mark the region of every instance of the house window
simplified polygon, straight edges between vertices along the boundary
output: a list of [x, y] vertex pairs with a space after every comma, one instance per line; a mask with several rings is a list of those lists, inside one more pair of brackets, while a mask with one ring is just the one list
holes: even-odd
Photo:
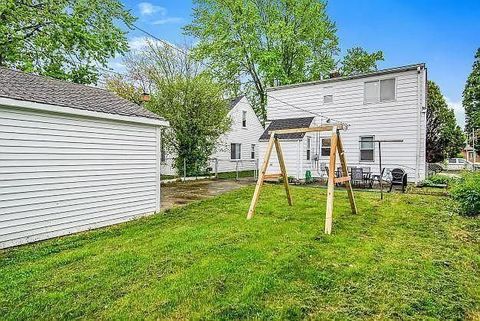
[[333, 101], [333, 95], [324, 95], [323, 99], [324, 103], [325, 104], [334, 102]]
[[364, 82], [364, 103], [373, 103], [390, 101], [395, 100], [395, 78], [387, 79], [368, 82]]
[[251, 144], [251, 159], [255, 159], [255, 150], [256, 146], [255, 144]]
[[329, 138], [323, 138], [321, 141], [321, 156], [330, 156], [331, 144], [331, 139]]
[[247, 111], [242, 111], [242, 127], [244, 127], [244, 129], [247, 125]]
[[232, 143], [231, 146], [231, 159], [241, 159], [241, 144], [237, 143]]
[[361, 136], [360, 139], [360, 161], [368, 161], [373, 162], [374, 160], [374, 136]]
[[311, 137], [307, 137], [307, 147], [306, 151], [307, 155], [306, 159], [309, 160], [311, 159]]

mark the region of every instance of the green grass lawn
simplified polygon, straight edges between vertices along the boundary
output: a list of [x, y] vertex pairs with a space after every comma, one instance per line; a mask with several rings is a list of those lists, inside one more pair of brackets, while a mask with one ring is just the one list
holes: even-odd
[[264, 187], [254, 220], [245, 220], [253, 186], [147, 218], [113, 227], [25, 246], [0, 252], [0, 319], [14, 320], [31, 319], [232, 319], [370, 319], [471, 319], [480, 320], [480, 219], [466, 219], [451, 213], [452, 205], [448, 199], [436, 196], [389, 194], [382, 203], [376, 193], [356, 192], [359, 215], [350, 214], [345, 191], [336, 192], [333, 235], [323, 235], [326, 190], [312, 187], [291, 187], [295, 206], [287, 207], [282, 186], [268, 185]]

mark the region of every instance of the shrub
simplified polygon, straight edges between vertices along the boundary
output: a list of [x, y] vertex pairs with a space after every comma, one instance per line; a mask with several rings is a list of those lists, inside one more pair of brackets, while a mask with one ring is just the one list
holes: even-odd
[[453, 185], [451, 192], [452, 197], [457, 201], [459, 205], [461, 210], [461, 214], [467, 216], [474, 216], [480, 213], [480, 173], [464, 173], [462, 179]]
[[455, 177], [444, 175], [436, 174], [429, 177], [423, 182], [423, 186], [433, 186], [441, 184], [444, 184], [448, 186], [452, 186], [453, 184], [459, 180], [460, 179]]

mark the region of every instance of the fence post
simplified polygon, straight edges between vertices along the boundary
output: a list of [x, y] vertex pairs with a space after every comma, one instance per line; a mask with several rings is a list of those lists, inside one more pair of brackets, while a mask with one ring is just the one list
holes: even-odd
[[184, 172], [183, 178], [184, 177], [183, 181], [185, 182], [186, 180], [186, 175], [187, 177], [186, 172], [186, 159], [184, 158], [183, 162], [184, 162], [183, 166]]
[[194, 166], [195, 176], [195, 180], [199, 179], [198, 178], [198, 168], [197, 161], [195, 161]]
[[239, 161], [237, 159], [236, 164], [236, 179], [238, 182], [239, 178], [238, 169], [238, 165]]
[[259, 158], [255, 159], [255, 165], [254, 174], [254, 178], [255, 180], [258, 179], [259, 163], [259, 159], [257, 159]]
[[218, 158], [215, 158], [215, 178], [218, 179]]

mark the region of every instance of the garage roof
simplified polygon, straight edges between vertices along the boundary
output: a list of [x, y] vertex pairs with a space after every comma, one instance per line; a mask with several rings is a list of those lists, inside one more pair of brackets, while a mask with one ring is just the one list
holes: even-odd
[[125, 116], [140, 117], [163, 120], [161, 117], [134, 103], [122, 98], [107, 90], [55, 79], [5, 68], [0, 68], [0, 97], [66, 107], [84, 110]]
[[[259, 140], [262, 141], [269, 140], [270, 136], [269, 132], [275, 130], [287, 129], [300, 128], [305, 128], [310, 127], [314, 117], [304, 117], [302, 118], [297, 118], [277, 119], [272, 121], [264, 132], [261, 136]], [[279, 134], [275, 136], [281, 139], [288, 139], [301, 140], [305, 135], [304, 131], [303, 133], [299, 133]]]

